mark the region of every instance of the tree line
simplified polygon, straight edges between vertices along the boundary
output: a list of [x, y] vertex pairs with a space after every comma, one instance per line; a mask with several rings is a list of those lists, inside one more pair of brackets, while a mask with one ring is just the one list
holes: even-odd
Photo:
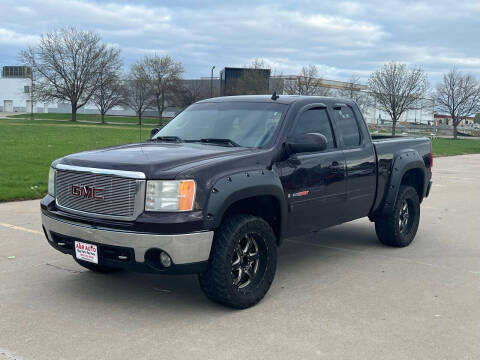
[[[103, 43], [97, 33], [69, 28], [63, 28], [41, 36], [38, 45], [22, 50], [19, 56], [22, 62], [32, 68], [32, 93], [39, 102], [65, 101], [71, 103], [72, 121], [76, 121], [77, 110], [89, 103], [93, 103], [98, 107], [103, 123], [106, 112], [119, 105], [126, 106], [133, 110], [141, 123], [143, 115], [147, 109], [156, 109], [160, 122], [166, 104], [184, 107], [212, 95], [205, 81], [192, 80], [187, 87], [182, 80], [184, 66], [169, 56], [146, 55], [131, 66], [128, 72], [123, 74], [120, 49]], [[364, 110], [375, 102], [376, 108], [387, 113], [392, 118], [392, 135], [395, 135], [397, 122], [406, 111], [418, 109], [426, 97], [433, 99], [436, 112], [450, 115], [453, 125], [453, 136], [457, 139], [457, 127], [461, 121], [480, 112], [480, 82], [472, 75], [461, 71], [454, 67], [445, 74], [434, 90], [430, 90], [427, 75], [421, 67], [408, 67], [404, 64], [391, 61], [371, 73], [367, 84], [368, 92], [361, 91], [360, 77], [353, 75], [344, 88], [335, 90], [337, 95], [353, 99]], [[303, 66], [299, 75], [284, 80], [278, 91], [285, 94], [327, 96], [332, 95], [332, 90], [320, 80], [318, 68], [314, 65]], [[263, 80], [253, 72], [237, 83], [238, 93], [253, 94]], [[255, 69], [268, 68], [263, 60], [256, 59], [249, 67]]]

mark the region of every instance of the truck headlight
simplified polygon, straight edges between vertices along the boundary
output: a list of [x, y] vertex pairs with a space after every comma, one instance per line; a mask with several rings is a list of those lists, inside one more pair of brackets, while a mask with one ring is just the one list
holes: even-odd
[[166, 212], [173, 211], [192, 211], [195, 198], [196, 185], [194, 180], [151, 180], [147, 182], [145, 210], [148, 211], [162, 211]]
[[50, 167], [49, 171], [48, 184], [48, 194], [54, 197], [55, 197], [55, 183], [56, 171], [54, 168]]

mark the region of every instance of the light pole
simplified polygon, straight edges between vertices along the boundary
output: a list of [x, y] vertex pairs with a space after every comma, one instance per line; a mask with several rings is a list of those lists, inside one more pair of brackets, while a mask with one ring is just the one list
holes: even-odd
[[34, 82], [33, 71], [33, 67], [30, 67], [30, 81], [31, 79], [30, 88], [30, 102], [31, 100], [30, 116], [31, 120], [34, 120]]
[[213, 95], [213, 72], [215, 68], [215, 64], [213, 67], [212, 65], [211, 71], [210, 88], [210, 96], [212, 99]]

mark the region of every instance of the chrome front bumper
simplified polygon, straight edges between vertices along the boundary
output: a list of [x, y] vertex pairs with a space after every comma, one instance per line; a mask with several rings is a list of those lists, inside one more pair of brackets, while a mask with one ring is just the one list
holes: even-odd
[[208, 260], [213, 239], [213, 231], [197, 232], [184, 234], [162, 235], [115, 230], [90, 226], [83, 224], [54, 219], [42, 213], [42, 222], [46, 232], [49, 241], [53, 242], [51, 232], [77, 239], [106, 245], [118, 246], [132, 248], [135, 255], [135, 261], [141, 263], [145, 262], [145, 253], [150, 249], [159, 249], [168, 253], [172, 259], [173, 263], [177, 265], [201, 262]]

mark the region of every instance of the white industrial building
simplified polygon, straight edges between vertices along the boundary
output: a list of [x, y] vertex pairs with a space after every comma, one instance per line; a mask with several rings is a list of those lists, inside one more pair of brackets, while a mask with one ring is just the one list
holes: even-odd
[[[2, 70], [2, 75], [0, 78], [0, 112], [32, 112], [31, 82], [30, 75], [30, 68], [23, 66], [4, 66]], [[57, 106], [52, 104], [37, 103], [33, 102], [33, 112], [49, 112], [50, 107], [51, 108], [56, 110]]]
[[[0, 78], [0, 112], [26, 112], [28, 113], [32, 111], [32, 102], [30, 68], [25, 66], [4, 66], [2, 69], [2, 75]], [[38, 113], [48, 113], [50, 112], [71, 113], [71, 104], [62, 102], [52, 103], [46, 103], [33, 101], [33, 112]], [[98, 113], [97, 108], [92, 104], [88, 104], [80, 109], [77, 113]], [[118, 113], [122, 115], [127, 114], [135, 114], [131, 111], [120, 108], [114, 108], [110, 113]]]
[[20, 111], [25, 112], [28, 107], [30, 112], [31, 103], [29, 89], [30, 82], [28, 79], [0, 78], [0, 110], [4, 112], [13, 112]]
[[31, 100], [30, 89], [31, 81], [30, 81], [27, 67], [10, 67], [5, 66], [2, 71], [2, 76], [0, 79], [0, 111], [7, 112], [20, 112], [31, 111], [32, 102]]

